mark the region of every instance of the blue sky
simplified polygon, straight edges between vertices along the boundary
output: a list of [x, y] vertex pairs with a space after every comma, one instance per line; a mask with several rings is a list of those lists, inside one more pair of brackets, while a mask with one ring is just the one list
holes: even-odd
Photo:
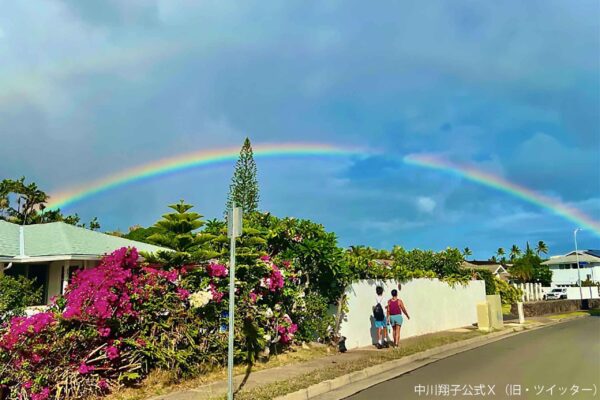
[[[154, 1], [74, 1], [16, 2], [0, 0], [0, 178], [25, 176], [52, 192], [153, 160], [195, 150], [237, 146], [249, 135], [254, 143], [291, 142], [318, 142], [383, 150], [386, 156], [363, 159], [292, 159], [258, 160], [262, 209], [278, 214], [314, 219], [337, 233], [342, 245], [361, 244], [390, 248], [394, 243], [409, 248], [470, 247], [478, 258], [487, 258], [498, 248], [546, 240], [554, 254], [571, 250], [574, 223], [501, 192], [452, 176], [391, 161], [412, 153], [429, 152], [482, 169], [576, 207], [600, 221], [600, 7], [598, 1], [530, 1], [526, 2], [436, 1], [379, 2], [375, 5], [356, 1], [287, 2], [158, 0]], [[218, 166], [125, 187], [77, 204], [66, 210], [87, 217], [98, 216], [105, 231], [152, 224], [166, 211], [166, 205], [183, 198], [192, 203], [206, 218], [221, 217], [233, 166]], [[579, 234], [580, 247], [600, 248], [600, 238], [586, 231]]]

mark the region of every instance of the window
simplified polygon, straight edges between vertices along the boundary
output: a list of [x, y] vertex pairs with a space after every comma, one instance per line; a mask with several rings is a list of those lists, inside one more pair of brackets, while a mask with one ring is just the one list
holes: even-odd
[[14, 277], [23, 276], [30, 280], [34, 281], [35, 286], [42, 288], [42, 305], [47, 303], [48, 275], [49, 266], [46, 264], [14, 264], [11, 268], [5, 271], [6, 275]]
[[66, 266], [63, 266], [62, 276], [61, 291], [64, 295], [65, 290], [67, 286], [71, 281], [71, 280], [76, 272], [83, 269], [84, 268], [80, 265], [70, 265]]

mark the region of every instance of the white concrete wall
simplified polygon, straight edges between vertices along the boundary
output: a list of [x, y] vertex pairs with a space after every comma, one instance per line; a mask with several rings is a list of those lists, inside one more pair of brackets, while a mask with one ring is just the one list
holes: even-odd
[[[414, 336], [471, 325], [477, 322], [477, 316], [476, 303], [486, 301], [485, 285], [484, 281], [470, 281], [467, 286], [458, 285], [453, 288], [447, 284], [436, 279], [416, 279], [402, 285], [399, 296], [403, 301], [410, 316], [410, 320], [405, 319], [401, 332], [401, 338]], [[372, 308], [375, 303], [375, 288], [380, 285], [384, 287], [384, 298], [386, 302], [391, 298], [391, 289], [397, 289], [397, 281], [382, 281], [365, 280], [354, 284], [345, 291], [348, 297], [348, 311], [341, 325], [340, 333], [347, 338], [346, 344], [348, 348], [353, 348], [372, 345], [377, 336], [373, 325]]]
[[573, 300], [586, 299], [596, 299], [600, 298], [597, 287], [582, 287], [580, 292], [579, 287], [571, 287], [567, 289], [567, 299]]

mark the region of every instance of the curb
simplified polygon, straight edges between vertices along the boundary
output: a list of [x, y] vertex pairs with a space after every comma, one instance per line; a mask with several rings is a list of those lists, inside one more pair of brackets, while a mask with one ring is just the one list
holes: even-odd
[[[531, 327], [520, 326], [486, 334], [486, 335], [440, 346], [404, 357], [373, 366], [309, 386], [308, 388], [277, 397], [273, 400], [309, 400], [328, 393], [350, 384], [356, 384], [361, 386], [351, 390], [353, 393], [345, 393], [340, 399], [348, 396], [380, 383], [422, 367], [426, 365], [451, 356], [483, 346], [487, 344], [526, 332], [532, 331], [567, 322], [577, 319], [589, 317], [589, 315], [577, 315]], [[382, 376], [383, 373], [395, 371], [399, 372], [389, 376]], [[405, 368], [400, 372], [398, 367], [407, 367], [411, 362], [416, 364], [411, 367]], [[377, 377], [383, 378], [366, 382], [368, 378]]]

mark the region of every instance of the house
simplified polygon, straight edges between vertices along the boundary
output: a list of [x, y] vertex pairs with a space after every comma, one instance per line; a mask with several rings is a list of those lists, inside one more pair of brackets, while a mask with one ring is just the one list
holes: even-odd
[[[551, 286], [556, 287], [578, 286], [579, 282], [579, 275], [582, 281], [590, 280], [596, 283], [600, 282], [600, 250], [579, 250], [576, 256], [575, 250], [563, 256], [554, 256], [541, 264], [548, 265], [552, 273], [552, 282]], [[579, 270], [577, 266], [577, 257], [579, 261]]]
[[490, 261], [474, 261], [464, 261], [462, 265], [463, 268], [468, 268], [476, 270], [479, 269], [484, 269], [489, 271], [495, 276], [504, 281], [509, 281], [510, 275], [505, 267], [500, 264]]
[[0, 274], [15, 276], [22, 275], [35, 280], [43, 287], [43, 301], [45, 305], [54, 296], [64, 293], [65, 288], [74, 272], [80, 269], [92, 268], [98, 264], [102, 256], [122, 247], [135, 247], [139, 250], [150, 253], [167, 249], [140, 242], [125, 239], [59, 222], [22, 226], [0, 220]]

